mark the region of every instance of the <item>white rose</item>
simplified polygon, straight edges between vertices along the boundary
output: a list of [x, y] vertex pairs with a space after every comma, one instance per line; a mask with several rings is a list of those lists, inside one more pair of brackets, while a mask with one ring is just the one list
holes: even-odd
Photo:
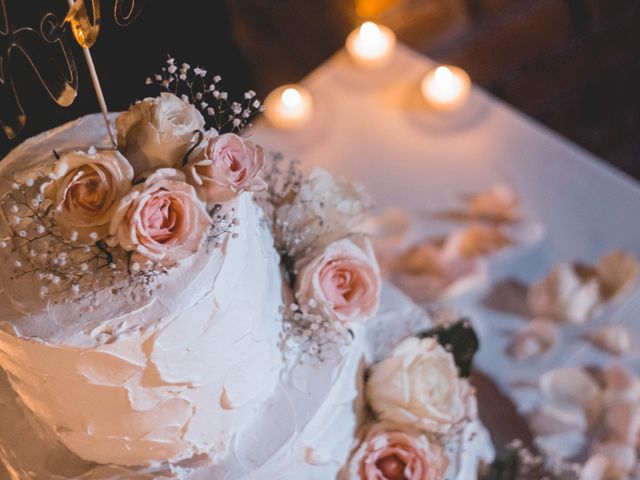
[[288, 230], [295, 232], [301, 237], [300, 241], [289, 254], [295, 256], [314, 246], [325, 245], [356, 231], [363, 224], [367, 212], [371, 205], [370, 199], [362, 186], [339, 176], [334, 176], [322, 169], [316, 168], [309, 175], [302, 184], [297, 196], [292, 203], [288, 203], [281, 206], [276, 210], [276, 217], [280, 220], [286, 222]]
[[296, 267], [299, 271], [296, 286], [296, 298], [299, 303], [309, 305], [313, 299], [325, 318], [344, 323], [365, 321], [374, 315], [378, 308], [381, 288], [380, 272], [370, 241], [363, 235], [339, 240], [330, 244], [316, 256], [306, 263]]
[[197, 138], [195, 132], [204, 128], [205, 122], [199, 111], [192, 105], [169, 93], [162, 93], [160, 97], [146, 99], [136, 104], [132, 105], [128, 111], [121, 114], [116, 121], [118, 141], [118, 147], [133, 166], [137, 175], [152, 169], [163, 167], [179, 167], [186, 153]]
[[419, 339], [411, 336], [398, 345], [391, 356], [372, 367], [366, 387], [366, 397], [371, 407], [381, 419], [412, 426], [427, 432], [443, 434], [452, 432], [468, 413], [469, 399], [472, 395], [471, 388], [467, 382], [459, 378], [458, 371], [451, 354], [432, 338]]

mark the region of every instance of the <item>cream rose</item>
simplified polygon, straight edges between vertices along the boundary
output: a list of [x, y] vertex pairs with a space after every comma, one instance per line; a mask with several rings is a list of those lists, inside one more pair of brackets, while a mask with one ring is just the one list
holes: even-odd
[[341, 238], [364, 227], [364, 221], [367, 213], [371, 206], [371, 201], [361, 185], [354, 183], [340, 176], [334, 176], [322, 169], [316, 168], [309, 175], [302, 184], [296, 198], [293, 202], [284, 204], [277, 208], [276, 217], [280, 222], [285, 222], [289, 231], [302, 233], [300, 240], [289, 254], [293, 256], [299, 256], [313, 247], [327, 244], [334, 240]]
[[119, 149], [132, 164], [137, 175], [159, 167], [177, 167], [197, 137], [195, 132], [204, 128], [205, 122], [199, 111], [192, 105], [169, 93], [162, 93], [160, 97], [146, 99], [131, 106], [129, 110], [118, 116], [116, 123]]
[[345, 469], [345, 473], [340, 476], [341, 480], [443, 480], [448, 464], [448, 460], [442, 448], [438, 443], [419, 431], [388, 423], [380, 423], [371, 427]]
[[264, 153], [261, 147], [232, 133], [223, 134], [218, 136], [216, 131], [209, 131], [206, 136], [204, 146], [196, 151], [184, 169], [188, 182], [196, 188], [199, 196], [203, 201], [212, 203], [227, 201], [246, 191], [258, 191], [267, 188], [266, 184], [259, 176], [264, 166]]
[[438, 433], [450, 433], [467, 415], [468, 398], [471, 393], [469, 385], [459, 377], [452, 355], [432, 338], [420, 339], [411, 336], [397, 346], [392, 356], [372, 366], [366, 388], [366, 398], [372, 408], [381, 419], [415, 427], [427, 432]]
[[154, 262], [171, 263], [194, 254], [201, 245], [211, 223], [211, 219], [192, 186], [186, 183], [183, 173], [173, 169], [159, 169], [146, 179], [145, 183], [134, 186], [131, 192], [122, 199], [110, 224], [111, 241], [118, 244], [127, 251], [135, 252]]
[[296, 283], [295, 296], [299, 303], [309, 305], [315, 304], [321, 313], [328, 318], [344, 323], [355, 322], [363, 322], [375, 314], [379, 304], [381, 284], [379, 268], [369, 240], [363, 236], [352, 236], [329, 244], [319, 255], [312, 257], [310, 261], [303, 260], [296, 268], [298, 274]]
[[125, 158], [118, 151], [97, 151], [93, 150], [88, 153], [78, 151], [63, 155], [54, 166], [55, 179], [49, 192], [55, 204], [55, 218], [57, 225], [61, 227], [66, 235], [81, 241], [94, 241], [107, 236], [111, 219], [120, 200], [131, 189], [133, 170]]

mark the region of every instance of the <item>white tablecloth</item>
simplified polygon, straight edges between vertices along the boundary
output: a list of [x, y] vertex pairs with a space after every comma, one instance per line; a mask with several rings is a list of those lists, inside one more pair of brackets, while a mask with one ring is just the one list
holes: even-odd
[[[430, 66], [429, 60], [400, 45], [390, 67], [378, 72], [361, 71], [353, 66], [342, 51], [302, 81], [312, 92], [315, 102], [315, 115], [312, 123], [299, 132], [281, 132], [259, 120], [251, 132], [253, 139], [268, 148], [302, 160], [306, 166], [319, 165], [362, 182], [377, 202], [378, 209], [397, 205], [418, 214], [450, 208], [458, 203], [460, 195], [480, 191], [497, 182], [509, 183], [522, 195], [527, 209], [544, 224], [547, 234], [542, 243], [512, 255], [498, 256], [491, 263], [491, 281], [496, 282], [514, 276], [526, 282], [543, 276], [555, 262], [577, 258], [590, 262], [607, 250], [621, 247], [640, 257], [640, 226], [637, 215], [640, 204], [640, 185], [602, 162], [592, 155], [525, 117], [478, 89], [474, 89], [468, 116], [446, 120], [425, 111], [418, 92], [419, 79]], [[564, 343], [542, 360], [517, 364], [505, 357], [504, 348], [509, 337], [504, 332], [524, 325], [524, 317], [499, 312], [483, 306], [486, 290], [460, 298], [454, 302], [461, 312], [470, 315], [480, 334], [482, 347], [476, 361], [516, 402], [522, 411], [528, 411], [536, 402], [535, 389], [521, 385], [535, 382], [541, 372], [558, 365], [606, 364], [612, 357], [574, 339], [586, 330], [592, 330], [608, 319], [626, 322], [640, 339], [640, 301], [610, 307], [605, 315], [583, 328], [564, 328]], [[623, 360], [640, 372], [640, 358], [633, 356]], [[424, 223], [425, 235], [435, 232], [437, 227]], [[7, 476], [0, 466], [0, 478]]]
[[[593, 262], [604, 252], [616, 248], [628, 250], [640, 259], [640, 185], [579, 147], [569, 142], [477, 88], [473, 92], [467, 113], [458, 118], [445, 119], [426, 110], [419, 93], [419, 80], [432, 64], [428, 59], [400, 44], [392, 65], [378, 72], [358, 70], [341, 51], [301, 82], [312, 92], [315, 103], [315, 116], [312, 123], [297, 132], [277, 131], [261, 120], [253, 127], [252, 137], [267, 148], [281, 151], [288, 157], [300, 159], [307, 166], [318, 165], [362, 182], [376, 201], [378, 208], [398, 206], [418, 214], [460, 206], [460, 195], [482, 191], [496, 182], [510, 184], [522, 196], [525, 209], [544, 224], [547, 237], [535, 246], [495, 257], [489, 264], [492, 284], [514, 276], [526, 283], [546, 275], [551, 266], [560, 261], [576, 259]], [[535, 386], [541, 373], [555, 366], [565, 365], [606, 364], [614, 358], [578, 338], [608, 321], [621, 321], [629, 325], [640, 339], [640, 294], [631, 295], [631, 300], [607, 308], [603, 315], [583, 327], [563, 327], [561, 345], [540, 360], [517, 363], [504, 355], [504, 348], [510, 336], [506, 331], [521, 328], [527, 319], [522, 316], [501, 312], [484, 306], [488, 291], [483, 290], [454, 301], [462, 313], [470, 315], [481, 336], [482, 345], [476, 364], [495, 379], [499, 386], [513, 398], [523, 413], [536, 404]], [[640, 362], [636, 354], [623, 359], [640, 373]], [[437, 226], [424, 223], [424, 235], [434, 233]]]

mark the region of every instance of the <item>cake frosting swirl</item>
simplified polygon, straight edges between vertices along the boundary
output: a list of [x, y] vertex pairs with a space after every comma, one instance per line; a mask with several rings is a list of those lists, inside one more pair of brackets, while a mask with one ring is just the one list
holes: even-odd
[[[277, 348], [280, 325], [281, 283], [277, 257], [268, 231], [262, 225], [258, 209], [247, 192], [236, 199], [233, 206], [242, 226], [234, 238], [228, 237], [220, 248], [208, 252], [204, 249], [158, 279], [152, 294], [115, 295], [110, 291], [99, 292], [98, 301], [55, 302], [40, 299], [32, 282], [11, 280], [3, 285], [1, 305], [0, 359], [16, 392], [34, 414], [57, 434], [61, 442], [85, 460], [124, 465], [146, 465], [153, 462], [177, 461], [200, 454], [224, 458], [234, 431], [241, 427], [253, 408], [271, 394], [278, 379], [282, 357]], [[70, 131], [83, 132], [82, 143], [98, 146], [102, 139], [85, 135], [100, 130], [91, 126], [91, 118], [61, 129], [36, 142], [27, 143], [1, 163], [4, 177], [14, 168], [29, 169], [32, 162], [44, 169], [53, 161], [52, 148], [63, 149]]]

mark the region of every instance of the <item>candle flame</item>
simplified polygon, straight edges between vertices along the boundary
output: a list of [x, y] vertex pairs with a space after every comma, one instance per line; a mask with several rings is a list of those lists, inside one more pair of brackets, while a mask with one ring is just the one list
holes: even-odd
[[381, 32], [379, 27], [374, 22], [368, 21], [362, 24], [360, 28], [359, 34], [363, 42], [379, 42], [381, 38]]
[[427, 73], [422, 82], [421, 88], [424, 96], [429, 103], [440, 109], [452, 110], [462, 105], [468, 99], [470, 92], [470, 81], [468, 75], [462, 70], [456, 67], [450, 67], [441, 65]]
[[434, 75], [435, 80], [437, 83], [446, 85], [451, 83], [454, 79], [453, 72], [448, 67], [444, 66], [440, 66], [436, 68]]
[[282, 93], [281, 98], [283, 104], [287, 107], [295, 107], [301, 104], [302, 98], [300, 93], [296, 88], [290, 87], [285, 89]]

